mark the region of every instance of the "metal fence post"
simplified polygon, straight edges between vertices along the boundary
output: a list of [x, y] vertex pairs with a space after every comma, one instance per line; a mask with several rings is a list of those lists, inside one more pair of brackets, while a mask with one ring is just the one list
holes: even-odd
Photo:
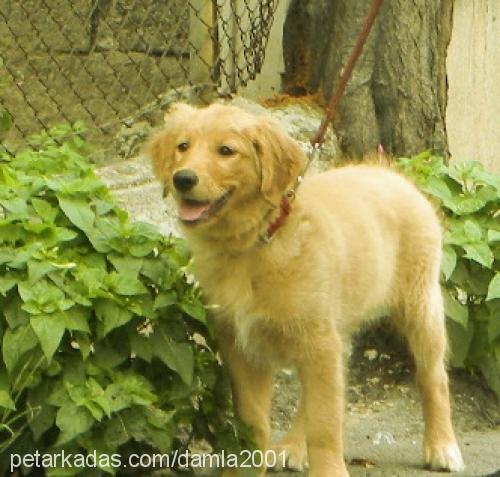
[[220, 82], [219, 88], [222, 94], [235, 93], [237, 86], [236, 76], [237, 58], [237, 45], [239, 37], [235, 17], [235, 12], [236, 4], [241, 0], [216, 0], [218, 14], [217, 23], [219, 43], [219, 59], [221, 67]]
[[255, 99], [271, 96], [280, 92], [282, 85], [282, 78], [285, 68], [283, 56], [283, 29], [291, 0], [279, 0], [274, 15], [274, 20], [269, 35], [266, 52], [260, 73], [254, 80], [249, 81], [247, 85], [242, 89], [242, 93], [250, 98]]
[[211, 33], [214, 26], [213, 24], [214, 12], [212, 0], [190, 0], [189, 29], [189, 80], [193, 83], [210, 83], [212, 79], [212, 68], [214, 64], [214, 56], [213, 39]]

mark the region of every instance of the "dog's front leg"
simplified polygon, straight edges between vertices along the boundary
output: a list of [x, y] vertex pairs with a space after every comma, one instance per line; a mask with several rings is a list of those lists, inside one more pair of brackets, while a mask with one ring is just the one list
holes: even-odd
[[324, 335], [315, 341], [314, 346], [308, 347], [307, 352], [299, 364], [299, 370], [303, 391], [303, 402], [305, 417], [305, 431], [310, 470], [309, 477], [348, 477], [348, 473], [343, 456], [344, 381], [342, 358], [342, 347], [340, 338], [334, 330], [329, 330], [328, 335]]
[[[270, 411], [272, 392], [272, 373], [269, 367], [257, 365], [250, 360], [235, 346], [233, 341], [224, 339], [219, 342], [219, 346], [224, 363], [229, 371], [232, 387], [233, 401], [236, 415], [246, 424], [252, 428], [256, 444], [261, 451], [265, 452], [269, 444], [270, 430]], [[223, 477], [238, 475], [235, 471], [229, 469], [223, 472]], [[265, 473], [266, 469], [264, 465], [261, 469], [261, 476]]]

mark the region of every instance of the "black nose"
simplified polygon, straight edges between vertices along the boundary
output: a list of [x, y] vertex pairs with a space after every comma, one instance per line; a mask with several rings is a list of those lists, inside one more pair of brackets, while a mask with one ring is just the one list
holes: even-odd
[[173, 183], [176, 189], [181, 192], [186, 192], [192, 189], [199, 181], [198, 177], [195, 172], [189, 169], [183, 169], [176, 172], [173, 176]]

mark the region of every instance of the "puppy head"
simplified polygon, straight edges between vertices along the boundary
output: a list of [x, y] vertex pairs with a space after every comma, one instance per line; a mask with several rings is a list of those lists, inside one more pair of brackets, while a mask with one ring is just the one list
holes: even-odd
[[175, 153], [177, 146], [176, 142], [180, 132], [188, 124], [190, 119], [197, 111], [197, 109], [187, 104], [181, 103], [177, 103], [170, 107], [164, 116], [165, 126], [162, 130], [152, 137], [146, 147], [145, 153], [151, 159], [154, 173], [164, 186], [164, 195], [167, 195], [169, 191], [169, 185], [172, 173], [172, 168], [174, 163]]
[[165, 116], [166, 127], [149, 141], [147, 152], [152, 161], [155, 174], [164, 183], [165, 191], [171, 191], [178, 208], [179, 218], [184, 224], [202, 229], [216, 225], [223, 218], [226, 225], [250, 220], [251, 215], [259, 221], [269, 208], [269, 203], [278, 206], [282, 198], [294, 183], [306, 164], [306, 157], [296, 142], [283, 131], [277, 122], [266, 116], [253, 114], [232, 106], [216, 104], [200, 109], [184, 104], [177, 104]]

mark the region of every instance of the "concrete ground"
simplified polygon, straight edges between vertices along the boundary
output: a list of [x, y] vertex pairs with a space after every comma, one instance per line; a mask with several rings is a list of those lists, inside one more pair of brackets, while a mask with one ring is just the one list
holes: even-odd
[[[422, 446], [423, 422], [418, 394], [412, 380], [412, 374], [405, 365], [401, 371], [401, 361], [391, 358], [385, 363], [360, 363], [358, 359], [351, 366], [351, 377], [349, 386], [345, 435], [345, 456], [351, 476], [390, 477], [436, 476], [440, 474], [423, 468]], [[453, 420], [466, 466], [466, 471], [454, 475], [482, 477], [496, 474], [500, 477], [500, 411], [493, 396], [483, 388], [481, 383], [475, 381], [465, 374], [451, 374], [451, 385], [453, 400]], [[294, 377], [281, 374], [277, 380], [278, 395], [274, 408], [274, 426], [285, 427], [289, 420], [288, 412], [295, 407], [298, 386]], [[273, 474], [277, 477], [306, 476], [307, 472], [299, 473], [282, 472]]]

